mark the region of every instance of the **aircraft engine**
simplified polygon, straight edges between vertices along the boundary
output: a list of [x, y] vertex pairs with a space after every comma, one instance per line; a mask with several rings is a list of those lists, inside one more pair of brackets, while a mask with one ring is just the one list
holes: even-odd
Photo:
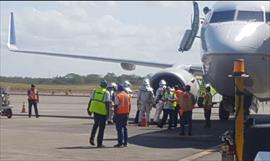
[[155, 93], [157, 89], [158, 89], [160, 80], [162, 80], [162, 79], [166, 81], [168, 86], [173, 87], [176, 85], [183, 87], [186, 85], [190, 85], [191, 87], [191, 94], [192, 92], [197, 99], [198, 89], [199, 91], [199, 85], [197, 81], [193, 75], [187, 71], [183, 69], [170, 69], [172, 68], [165, 70], [157, 73], [152, 76], [150, 82], [154, 90]]
[[136, 66], [133, 64], [125, 63], [121, 63], [121, 65], [122, 69], [126, 70], [131, 71], [135, 70]]

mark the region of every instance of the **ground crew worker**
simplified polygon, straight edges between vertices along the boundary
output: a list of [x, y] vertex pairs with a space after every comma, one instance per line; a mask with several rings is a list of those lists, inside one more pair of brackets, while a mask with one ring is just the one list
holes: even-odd
[[94, 140], [97, 129], [99, 126], [99, 130], [97, 140], [97, 147], [100, 148], [104, 147], [103, 143], [102, 145], [103, 140], [104, 132], [109, 109], [110, 98], [110, 94], [109, 93], [106, 89], [107, 85], [107, 83], [104, 79], [100, 84], [100, 87], [94, 90], [91, 97], [88, 110], [89, 110], [89, 114], [94, 113], [94, 125], [93, 125], [89, 141], [91, 145], [95, 145]]
[[114, 145], [114, 147], [120, 147], [124, 146], [125, 147], [127, 146], [128, 136], [128, 130], [126, 126], [127, 126], [128, 117], [130, 112], [131, 106], [131, 97], [125, 92], [123, 87], [122, 85], [118, 85], [118, 92], [115, 98], [115, 121], [118, 139], [118, 144]]
[[37, 104], [39, 101], [39, 95], [38, 91], [33, 83], [32, 85], [31, 83], [31, 88], [27, 91], [28, 99], [28, 114], [29, 118], [31, 117], [32, 113], [32, 106], [34, 106], [35, 114], [37, 119], [39, 117]]
[[109, 114], [107, 120], [107, 122], [109, 125], [113, 124], [113, 120], [114, 108], [115, 95], [116, 95], [117, 84], [113, 82], [109, 84], [107, 88], [107, 89], [110, 94], [110, 99]]
[[185, 88], [185, 92], [180, 97], [180, 111], [182, 116], [181, 117], [181, 122], [180, 120], [181, 126], [181, 131], [180, 135], [185, 135], [185, 122], [187, 122], [188, 126], [188, 135], [191, 136], [192, 134], [192, 111], [196, 102], [194, 95], [191, 93], [190, 92], [190, 88], [192, 88], [188, 85], [186, 85]]
[[151, 88], [149, 79], [144, 79], [143, 84], [140, 88], [138, 94], [138, 101], [141, 106], [139, 117], [139, 126], [141, 126], [142, 125], [143, 117], [145, 117], [145, 121], [146, 119], [148, 126], [150, 122], [150, 114], [152, 107], [154, 103], [154, 95], [152, 87]]
[[210, 119], [211, 115], [212, 101], [212, 95], [210, 91], [211, 91], [211, 90], [210, 86], [207, 86], [206, 89], [206, 93], [204, 97], [203, 103], [204, 111], [205, 121], [206, 119], [205, 126], [203, 127], [208, 128], [212, 127], [211, 126], [211, 122]]
[[159, 88], [157, 89], [155, 97], [156, 109], [154, 116], [154, 124], [157, 124], [157, 126], [160, 122], [160, 115], [163, 109], [163, 102], [162, 98], [164, 94], [166, 87], [166, 82], [165, 80], [161, 80], [159, 83]]
[[168, 129], [171, 129], [173, 127], [174, 111], [174, 110], [176, 106], [176, 98], [175, 94], [171, 88], [169, 87], [167, 87], [163, 96], [163, 98], [162, 98], [164, 103], [163, 108], [163, 115], [161, 123], [158, 126], [158, 127], [163, 128], [163, 126], [166, 122], [168, 118], [168, 114], [169, 116], [169, 124]]
[[177, 127], [178, 120], [178, 116], [180, 111], [180, 103], [179, 105], [180, 101], [180, 96], [184, 93], [183, 90], [182, 91], [178, 85], [176, 85], [175, 88], [176, 103], [176, 106], [174, 112], [174, 127]]

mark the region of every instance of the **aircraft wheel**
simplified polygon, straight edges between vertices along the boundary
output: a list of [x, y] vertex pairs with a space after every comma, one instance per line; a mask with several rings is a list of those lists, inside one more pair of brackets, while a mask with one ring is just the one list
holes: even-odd
[[11, 109], [7, 109], [6, 114], [7, 118], [11, 118], [12, 116], [12, 110]]

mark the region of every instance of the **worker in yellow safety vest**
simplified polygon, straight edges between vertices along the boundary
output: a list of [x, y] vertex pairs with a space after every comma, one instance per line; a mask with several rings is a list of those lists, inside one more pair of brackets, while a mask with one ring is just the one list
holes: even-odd
[[106, 124], [106, 122], [109, 111], [110, 95], [106, 88], [107, 87], [107, 83], [104, 79], [102, 82], [101, 80], [100, 87], [96, 89], [95, 89], [91, 96], [91, 98], [88, 105], [88, 113], [90, 116], [93, 112], [94, 114], [94, 124], [92, 128], [91, 134], [89, 140], [89, 141], [91, 145], [95, 145], [94, 140], [97, 129], [99, 126], [99, 130], [97, 140], [97, 147], [99, 148], [106, 147], [102, 144], [103, 140], [104, 132]]
[[180, 103], [181, 121], [180, 120], [181, 127], [181, 131], [180, 135], [185, 135], [185, 123], [189, 124], [188, 125], [188, 135], [191, 136], [192, 134], [192, 111], [196, 102], [194, 95], [191, 92], [190, 94], [191, 87], [188, 85], [185, 86], [185, 91], [180, 97]]
[[168, 118], [168, 114], [169, 116], [169, 124], [168, 129], [171, 129], [173, 126], [174, 112], [176, 105], [176, 97], [174, 91], [170, 87], [166, 87], [165, 92], [162, 99], [164, 103], [163, 108], [163, 115], [162, 120], [160, 124], [158, 124], [158, 127], [163, 128], [163, 126], [166, 122]]
[[204, 97], [203, 103], [204, 111], [205, 120], [206, 120], [205, 128], [209, 128], [211, 127], [211, 123], [210, 119], [211, 115], [212, 101], [212, 95], [210, 91], [211, 90], [210, 86], [207, 86], [206, 89], [206, 93]]

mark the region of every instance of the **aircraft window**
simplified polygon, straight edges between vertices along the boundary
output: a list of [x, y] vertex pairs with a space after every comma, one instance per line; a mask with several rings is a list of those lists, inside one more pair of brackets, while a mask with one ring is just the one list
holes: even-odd
[[210, 22], [211, 23], [221, 22], [232, 21], [234, 20], [235, 10], [231, 10], [229, 11], [223, 11], [213, 12]]
[[269, 24], [270, 20], [270, 12], [266, 12], [265, 18], [266, 16], [266, 22], [268, 22]]
[[261, 11], [239, 11], [238, 13], [237, 20], [248, 21], [253, 21], [255, 22], [259, 21], [263, 21], [263, 12]]

